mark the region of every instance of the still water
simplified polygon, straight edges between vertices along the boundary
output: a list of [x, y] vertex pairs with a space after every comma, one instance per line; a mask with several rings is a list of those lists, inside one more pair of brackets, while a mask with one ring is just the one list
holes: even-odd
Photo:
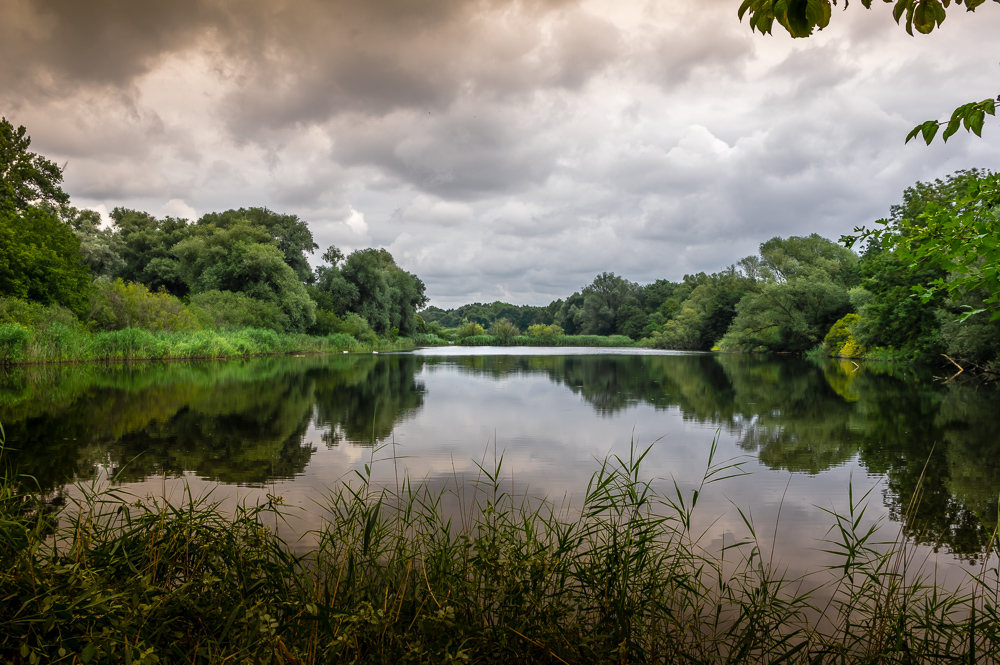
[[[795, 572], [831, 563], [822, 541], [833, 522], [826, 510], [846, 512], [851, 489], [856, 500], [868, 491], [866, 522], [881, 521], [885, 541], [902, 534], [923, 546], [922, 557], [956, 581], [978, 564], [996, 523], [1000, 473], [1000, 394], [979, 384], [942, 381], [917, 368], [834, 361], [604, 349], [443, 348], [403, 354], [284, 357], [242, 361], [0, 369], [0, 419], [8, 438], [3, 463], [33, 477], [49, 495], [80, 493], [72, 481], [113, 481], [136, 495], [182, 499], [186, 490], [229, 505], [281, 495], [292, 514], [283, 534], [304, 549], [321, 518], [326, 492], [369, 466], [376, 482], [394, 487], [404, 477], [439, 488], [464, 487], [498, 465], [507, 490], [548, 499], [568, 511], [580, 505], [599, 460], [651, 447], [641, 469], [660, 491], [689, 497], [705, 473], [713, 443], [717, 439], [716, 463], [736, 460], [748, 474], [712, 484], [702, 493], [695, 519], [709, 550], [749, 533], [736, 507], [752, 518], [763, 552]], [[906, 507], [923, 474], [923, 496], [917, 516], [906, 518]]]

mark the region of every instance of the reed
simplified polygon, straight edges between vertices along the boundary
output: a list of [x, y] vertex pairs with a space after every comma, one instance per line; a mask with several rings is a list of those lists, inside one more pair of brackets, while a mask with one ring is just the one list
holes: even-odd
[[700, 498], [715, 484], [742, 472], [739, 464], [710, 461], [699, 489], [685, 492], [675, 483], [665, 492], [641, 473], [648, 450], [633, 446], [628, 456], [604, 459], [593, 473], [583, 505], [573, 510], [507, 491], [503, 455], [480, 465], [479, 477], [465, 485], [436, 490], [402, 477], [394, 487], [377, 487], [371, 479], [378, 451], [354, 479], [329, 490], [323, 504], [327, 517], [311, 552], [297, 556], [274, 528], [290, 515], [278, 496], [227, 515], [210, 499], [188, 496], [177, 505], [94, 484], [78, 486], [78, 499], [59, 513], [29, 490], [30, 479], [5, 479], [0, 488], [0, 662], [119, 663], [402, 663], [859, 663], [994, 662], [1000, 654], [997, 570], [986, 565], [963, 591], [945, 591], [917, 573], [913, 549], [900, 537], [881, 544], [878, 527], [863, 527], [867, 497], [851, 497], [846, 514], [830, 513], [831, 529], [824, 548], [838, 557], [837, 566], [789, 580], [762, 552], [753, 519], [743, 512], [750, 537], [711, 552], [692, 527]]

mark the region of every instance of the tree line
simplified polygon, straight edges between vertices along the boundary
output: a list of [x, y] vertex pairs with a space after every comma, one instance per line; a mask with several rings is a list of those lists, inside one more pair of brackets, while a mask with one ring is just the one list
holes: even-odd
[[427, 303], [423, 281], [399, 267], [385, 249], [361, 249], [346, 256], [332, 245], [321, 255], [329, 263], [313, 271], [306, 256], [319, 249], [306, 222], [293, 215], [276, 213], [264, 208], [241, 208], [207, 214], [194, 221], [170, 217], [157, 218], [147, 212], [119, 207], [111, 211], [112, 226], [105, 228], [97, 211], [75, 209], [61, 188], [62, 172], [55, 164], [29, 150], [30, 142], [24, 127], [16, 128], [4, 118], [0, 122], [0, 296], [66, 309], [97, 329], [113, 330], [134, 326], [152, 329], [179, 329], [251, 327], [317, 335], [345, 332], [359, 338], [409, 336], [418, 331], [417, 310]]
[[542, 306], [519, 307], [505, 303], [474, 304], [448, 310], [431, 307], [422, 313], [427, 322], [453, 327], [469, 321], [485, 328], [504, 318], [526, 331], [530, 326], [552, 325], [571, 335], [626, 335], [640, 344], [663, 349], [802, 353], [819, 350], [834, 356], [928, 360], [943, 355], [994, 374], [1000, 366], [1000, 240], [996, 234], [1000, 212], [1000, 175], [972, 168], [908, 188], [875, 230], [861, 227], [838, 243], [815, 234], [771, 239], [761, 244], [759, 251], [716, 273], [686, 275], [678, 283], [660, 279], [643, 286], [606, 271], [574, 294]]
[[[368, 248], [346, 255], [332, 245], [321, 254], [324, 264], [313, 270], [306, 257], [319, 249], [305, 220], [261, 208], [241, 208], [207, 214], [192, 221], [118, 207], [111, 212], [112, 226], [104, 228], [97, 212], [74, 208], [61, 188], [62, 172], [54, 163], [30, 151], [25, 128], [0, 120], [0, 297], [62, 308], [98, 331], [134, 327], [156, 330], [255, 328], [316, 335], [346, 333], [363, 342], [432, 333], [458, 327], [460, 337], [490, 335], [512, 341], [521, 333], [544, 340], [564, 335], [621, 336], [643, 345], [664, 349], [803, 353], [821, 349], [830, 355], [922, 359], [944, 355], [995, 373], [1000, 355], [1000, 241], [995, 233], [1000, 205], [1000, 175], [974, 169], [910, 187], [875, 230], [861, 227], [838, 243], [815, 234], [766, 240], [756, 253], [718, 272], [638, 284], [606, 271], [572, 295], [540, 307], [475, 303], [451, 310], [428, 307], [423, 281], [399, 267], [387, 250]], [[0, 309], [0, 324], [20, 323], [8, 301]]]

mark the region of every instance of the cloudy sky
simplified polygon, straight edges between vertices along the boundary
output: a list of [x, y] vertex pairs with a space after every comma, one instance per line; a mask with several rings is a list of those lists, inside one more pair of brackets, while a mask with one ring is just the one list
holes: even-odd
[[1000, 169], [1000, 121], [989, 119], [982, 140], [962, 132], [945, 144], [902, 143], [911, 126], [1000, 92], [1000, 7], [988, 2], [974, 14], [952, 10], [939, 32], [911, 38], [891, 20], [891, 6], [836, 8], [831, 26], [808, 41], [755, 34], [737, 19], [738, 0], [177, 0], [0, 0], [0, 114], [28, 128], [33, 149], [65, 166], [65, 187], [76, 206], [106, 211], [122, 206], [193, 219], [207, 212], [252, 205], [298, 215], [309, 223], [320, 247], [386, 247], [401, 266], [424, 279], [432, 303], [443, 307], [499, 299], [519, 304], [542, 304], [574, 292], [605, 270], [641, 282], [724, 268], [772, 237], [819, 233], [831, 239], [885, 215], [906, 186], [972, 167]]

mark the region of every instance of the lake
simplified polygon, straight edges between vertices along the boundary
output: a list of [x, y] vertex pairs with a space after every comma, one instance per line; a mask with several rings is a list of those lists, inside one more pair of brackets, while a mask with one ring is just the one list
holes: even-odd
[[[8, 435], [4, 463], [33, 478], [49, 496], [79, 495], [72, 482], [113, 482], [139, 496], [154, 495], [180, 502], [186, 490], [228, 506], [280, 495], [292, 514], [282, 534], [306, 550], [323, 515], [324, 495], [339, 482], [355, 482], [367, 465], [375, 482], [397, 488], [403, 477], [454, 493], [498, 468], [505, 489], [537, 499], [544, 497], [568, 512], [579, 507], [600, 460], [650, 448], [641, 471], [661, 492], [690, 498], [706, 471], [714, 441], [718, 443], [714, 463], [739, 462], [745, 474], [708, 485], [702, 492], [694, 517], [709, 550], [748, 535], [738, 508], [754, 523], [762, 551], [795, 573], [831, 563], [822, 542], [834, 520], [827, 511], [846, 512], [852, 490], [855, 501], [868, 492], [865, 525], [880, 520], [886, 541], [901, 533], [921, 546], [921, 558], [941, 568], [941, 581], [957, 583], [982, 563], [982, 553], [996, 525], [1000, 472], [1000, 401], [996, 390], [973, 382], [943, 381], [916, 367], [843, 361], [613, 349], [448, 347], [401, 354], [359, 354], [265, 358], [236, 361], [0, 368], [0, 419]], [[918, 486], [923, 490], [918, 512], [907, 516], [907, 503]]]

